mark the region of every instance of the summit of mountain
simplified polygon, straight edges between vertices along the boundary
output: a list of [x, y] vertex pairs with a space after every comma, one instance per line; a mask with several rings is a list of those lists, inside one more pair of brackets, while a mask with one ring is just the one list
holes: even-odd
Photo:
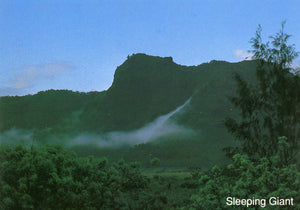
[[116, 69], [112, 85], [101, 100], [95, 101], [88, 105], [82, 114], [81, 119], [86, 126], [86, 130], [99, 130], [104, 131], [137, 129], [161, 115], [166, 114], [185, 102], [188, 98], [192, 97], [189, 115], [190, 120], [185, 116], [181, 116], [179, 120], [183, 123], [190, 122], [190, 126], [195, 127], [192, 123], [198, 121], [194, 119], [199, 117], [196, 113], [201, 112], [210, 115], [215, 115], [220, 114], [219, 117], [223, 117], [225, 109], [230, 105], [226, 97], [234, 94], [235, 84], [232, 73], [236, 72], [242, 75], [248, 80], [254, 80], [255, 61], [245, 61], [237, 63], [231, 63], [223, 61], [213, 61], [196, 66], [185, 66], [174, 63], [172, 57], [163, 57], [151, 56], [144, 54], [135, 54], [128, 57], [126, 61]]

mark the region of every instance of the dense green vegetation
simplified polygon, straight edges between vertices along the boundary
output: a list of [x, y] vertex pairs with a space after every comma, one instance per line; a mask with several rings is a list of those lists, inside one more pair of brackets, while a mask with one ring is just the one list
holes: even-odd
[[138, 162], [133, 162], [127, 163], [122, 160], [109, 164], [106, 158], [95, 158], [91, 157], [79, 158], [75, 153], [58, 146], [49, 145], [37, 148], [33, 147], [27, 149], [22, 146], [10, 147], [0, 146], [0, 208], [3, 209], [166, 209], [178, 208], [189, 203], [189, 195], [195, 192], [195, 188], [197, 187], [196, 180], [189, 176], [185, 178], [173, 176], [169, 177], [148, 174], [147, 176], [142, 174]]
[[[1, 122], [1, 129], [4, 133], [13, 128], [31, 130], [34, 141], [18, 146], [0, 145], [0, 209], [7, 209], [232, 209], [226, 203], [226, 197], [235, 197], [241, 199], [267, 199], [274, 197], [293, 200], [293, 208], [300, 209], [300, 174], [298, 157], [300, 132], [300, 76], [293, 73], [290, 64], [297, 55], [294, 46], [287, 44], [289, 36], [283, 32], [283, 25], [281, 31], [271, 38], [273, 42], [264, 44], [261, 39], [261, 28], [256, 32], [256, 36], [251, 40], [255, 60], [233, 64], [217, 61], [192, 67], [181, 66], [173, 63], [171, 58], [161, 58], [139, 54], [131, 56], [117, 69], [113, 85], [108, 91], [89, 93], [49, 90], [32, 96], [16, 97], [1, 97], [0, 102], [0, 116], [8, 119]], [[186, 138], [182, 135], [161, 137], [149, 143], [113, 148], [95, 147], [95, 145], [78, 145], [67, 149], [61, 146], [41, 144], [35, 147], [35, 141], [40, 141], [54, 135], [62, 137], [61, 142], [83, 132], [105, 132], [119, 130], [131, 130], [141, 127], [161, 115], [169, 112], [191, 97], [190, 104], [170, 118], [175, 122], [196, 132]], [[250, 208], [279, 209], [280, 205], [254, 204]], [[247, 206], [237, 204], [239, 209]], [[224, 148], [227, 157], [220, 151]], [[232, 82], [232, 72], [236, 83]], [[236, 85], [236, 94], [232, 89]], [[231, 96], [229, 101], [226, 96]]]
[[245, 76], [249, 82], [254, 82], [255, 66], [255, 62], [246, 61], [232, 64], [224, 61], [214, 61], [196, 66], [182, 66], [174, 63], [171, 58], [163, 58], [144, 55], [146, 54], [136, 54], [131, 56], [120, 66], [116, 70], [113, 83], [111, 87], [107, 92], [102, 101], [96, 101], [81, 115], [81, 119], [84, 123], [87, 130], [95, 131], [104, 130], [104, 131], [137, 129], [161, 115], [166, 114], [185, 102], [188, 98], [192, 97], [191, 104], [185, 111], [182, 116], [177, 116], [180, 123], [198, 129], [207, 124], [214, 125], [221, 122], [228, 113], [232, 107], [226, 97], [234, 94], [234, 81], [232, 77], [233, 72], [237, 72]]
[[196, 85], [196, 81], [192, 79], [192, 72], [174, 63], [171, 58], [164, 58], [148, 56], [142, 54], [138, 54], [130, 57], [116, 70], [113, 83], [101, 103], [95, 102], [95, 104], [84, 112], [81, 119], [86, 122], [85, 125], [87, 129], [108, 131], [117, 130], [129, 130], [138, 128], [150, 121], [161, 115], [169, 112], [185, 102], [192, 94]]
[[104, 156], [108, 158], [112, 161], [116, 161], [121, 158], [127, 161], [139, 161], [143, 167], [151, 167], [150, 160], [155, 157], [159, 158], [160, 160], [159, 166], [161, 171], [167, 171], [172, 168], [181, 168], [181, 170], [187, 170], [192, 167], [196, 167], [201, 166], [201, 168], [206, 169], [210, 168], [217, 163], [222, 165], [229, 163], [229, 159], [225, 157], [222, 151], [224, 146], [228, 146], [231, 144], [224, 144], [221, 139], [218, 141], [213, 141], [218, 145], [211, 145], [210, 140], [204, 140], [202, 135], [199, 134], [186, 140], [174, 137], [170, 138], [161, 138], [154, 142], [140, 144], [133, 146], [127, 146], [116, 148], [100, 148], [88, 145], [78, 145], [71, 148], [73, 150], [80, 156], [94, 155], [96, 157], [100, 157]]
[[[137, 129], [161, 115], [166, 114], [185, 102], [188, 98], [192, 97], [191, 104], [183, 115], [177, 117], [179, 122], [196, 128], [208, 124], [219, 123], [228, 113], [232, 107], [226, 98], [234, 93], [234, 81], [231, 75], [236, 72], [245, 76], [249, 82], [254, 81], [255, 62], [247, 61], [232, 64], [224, 61], [214, 61], [196, 66], [189, 67], [176, 64], [169, 58], [163, 58], [139, 54], [131, 55], [116, 71], [113, 84], [107, 91], [83, 93], [61, 90], [42, 91], [34, 95], [8, 97], [0, 97], [0, 113], [1, 119], [0, 130], [4, 131], [12, 128], [25, 129], [32, 129], [59, 128], [66, 124], [74, 130], [80, 130], [96, 132]], [[80, 124], [72, 124], [72, 114], [77, 116], [80, 120]]]
[[[250, 83], [255, 82], [255, 61], [245, 61], [238, 63], [230, 63], [223, 61], [214, 61], [196, 66], [182, 66], [174, 63], [171, 58], [163, 58], [141, 54], [136, 54], [131, 56], [121, 65], [117, 68], [112, 86], [107, 91], [99, 92], [82, 93], [63, 90], [51, 90], [32, 95], [0, 98], [0, 120], [0, 129], [2, 133], [9, 131], [23, 133], [32, 137], [28, 144], [57, 143], [66, 144], [82, 133], [93, 134], [114, 131], [138, 129], [156, 118], [173, 110], [191, 97], [191, 101], [182, 111], [175, 114], [171, 120], [183, 126], [196, 130], [197, 135], [189, 136], [172, 136], [159, 139], [154, 143], [150, 142], [134, 148], [128, 153], [126, 148], [103, 151], [102, 147], [88, 146], [76, 146], [76, 151], [80, 154], [88, 155], [86, 151], [92, 151], [95, 156], [111, 156], [115, 160], [122, 158], [132, 161], [141, 161], [143, 166], [147, 166], [151, 153], [161, 159], [161, 166], [187, 167], [201, 165], [206, 169], [217, 163], [227, 163], [221, 150], [224, 147], [236, 144], [227, 132], [223, 122], [225, 117], [231, 115], [237, 115], [237, 112], [227, 99], [228, 96], [234, 95], [234, 81], [231, 75], [236, 72], [244, 76]], [[21, 137], [14, 136], [10, 143]], [[0, 133], [0, 141], [4, 142]], [[3, 135], [7, 138], [12, 135]]]
[[290, 65], [293, 60], [299, 54], [296, 53], [293, 45], [287, 45], [288, 35], [283, 32], [283, 25], [281, 31], [272, 38], [272, 47], [261, 42], [261, 27], [256, 33], [256, 37], [251, 40], [255, 57], [259, 63], [256, 72], [258, 80], [258, 85], [254, 86], [246, 82], [240, 75], [236, 75], [236, 79], [238, 84], [238, 96], [231, 98], [232, 103], [241, 110], [241, 120], [239, 121], [232, 118], [227, 119], [226, 123], [228, 130], [236, 136], [240, 140], [242, 140], [242, 152], [255, 159], [263, 156], [270, 157], [276, 154], [281, 148], [277, 142], [279, 137], [285, 136], [287, 138], [281, 139], [281, 143], [284, 148], [281, 154], [282, 161], [287, 164], [295, 161], [295, 155], [298, 150], [298, 144], [300, 136], [300, 106], [300, 78], [291, 73]]
[[12, 128], [27, 129], [35, 129], [39, 130], [49, 128], [53, 128], [59, 131], [61, 124], [65, 123], [64, 121], [69, 119], [68, 124], [73, 125], [72, 119], [72, 115], [81, 110], [88, 103], [103, 95], [103, 92], [92, 92], [86, 93], [74, 92], [66, 90], [49, 90], [47, 91], [42, 91], [34, 95], [18, 96], [8, 97], [10, 96], [2, 97], [0, 99], [0, 131], [4, 131]]
[[[275, 206], [269, 203], [249, 205], [253, 208], [265, 207], [268, 209], [277, 209], [283, 207], [300, 209], [300, 179], [299, 160], [297, 165], [297, 154], [299, 150], [300, 132], [300, 122], [299, 118], [300, 110], [300, 81], [299, 76], [292, 74], [289, 67], [292, 61], [298, 54], [295, 50], [293, 45], [288, 45], [287, 42], [290, 36], [284, 33], [284, 22], [281, 31], [272, 38], [271, 47], [268, 43], [264, 44], [261, 39], [261, 28], [257, 29], [256, 36], [251, 40], [255, 59], [256, 58], [259, 64], [256, 70], [258, 81], [258, 86], [253, 86], [242, 79], [240, 75], [236, 75], [236, 79], [238, 84], [238, 96], [232, 97], [231, 101], [241, 112], [239, 119], [228, 118], [226, 121], [227, 128], [232, 133], [243, 143], [237, 147], [225, 149], [228, 156], [232, 158], [232, 163], [224, 167], [220, 167], [216, 166], [199, 176], [200, 188], [199, 192], [192, 197], [193, 202], [192, 206], [196, 209], [221, 209], [232, 208], [232, 206], [226, 205], [226, 197], [236, 197], [240, 199], [256, 198], [268, 200], [271, 197], [277, 197], [283, 199], [289, 199], [293, 200], [292, 206], [277, 202]], [[244, 203], [243, 207], [247, 207]]]
[[[294, 202], [294, 206], [285, 206], [294, 209], [300, 209], [300, 174], [299, 167], [294, 164], [286, 165], [282, 165], [279, 156], [275, 156], [267, 158], [265, 157], [261, 158], [256, 161], [251, 160], [247, 155], [235, 154], [233, 157], [233, 162], [225, 167], [220, 167], [216, 166], [207, 172], [203, 172], [199, 174], [199, 192], [192, 196], [192, 209], [231, 209], [235, 207], [226, 205], [226, 197], [235, 197], [241, 199], [250, 199], [254, 198], [259, 199], [266, 199], [266, 209], [279, 209], [280, 206], [271, 206], [267, 203], [270, 197], [279, 197], [285, 199], [293, 198]], [[248, 206], [253, 209], [259, 209], [260, 205]], [[238, 208], [246, 208], [246, 206], [239, 205]]]

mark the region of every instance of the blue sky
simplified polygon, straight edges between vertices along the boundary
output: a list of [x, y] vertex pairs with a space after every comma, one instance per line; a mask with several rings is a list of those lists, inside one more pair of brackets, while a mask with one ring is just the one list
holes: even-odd
[[[45, 0], [41, 1], [33, 0], [0, 0], [0, 96], [34, 94], [41, 90], [54, 89], [68, 89], [76, 91], [101, 91], [109, 88], [112, 82], [115, 69], [124, 62], [127, 56], [136, 53], [144, 53], [159, 56], [172, 56], [176, 63], [184, 65], [196, 65], [213, 60], [224, 60], [232, 62], [238, 62], [248, 55], [247, 50], [251, 49], [249, 41], [254, 34], [258, 24], [262, 24], [264, 40], [279, 31], [282, 20], [287, 20], [286, 32], [293, 35], [289, 43], [295, 43], [296, 49], [300, 52], [300, 1], [258, 0], [223, 0], [192, 1], [186, 0], [73, 0]], [[300, 64], [298, 59], [295, 65]]]

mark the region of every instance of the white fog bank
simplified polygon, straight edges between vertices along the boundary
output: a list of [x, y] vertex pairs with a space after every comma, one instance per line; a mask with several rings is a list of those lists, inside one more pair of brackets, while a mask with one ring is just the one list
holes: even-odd
[[125, 145], [132, 145], [150, 142], [155, 140], [161, 137], [168, 136], [175, 136], [182, 135], [186, 136], [195, 133], [192, 130], [179, 125], [173, 122], [170, 118], [174, 115], [180, 111], [190, 102], [191, 98], [189, 98], [184, 104], [178, 107], [174, 110], [164, 115], [160, 116], [153, 121], [142, 127], [138, 129], [131, 131], [117, 131], [109, 132], [105, 134], [101, 135], [92, 134], [88, 133], [84, 133], [78, 136], [68, 143], [72, 145], [85, 144], [93, 144], [97, 145], [101, 147], [113, 147]]

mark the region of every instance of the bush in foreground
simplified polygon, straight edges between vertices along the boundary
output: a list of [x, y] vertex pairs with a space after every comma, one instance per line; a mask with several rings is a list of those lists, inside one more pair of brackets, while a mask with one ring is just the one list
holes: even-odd
[[13, 148], [1, 146], [0, 151], [0, 195], [1, 199], [0, 204], [0, 209], [94, 209], [119, 208], [126, 207], [128, 199], [132, 199], [129, 192], [134, 191], [137, 193], [148, 185], [148, 179], [142, 175], [139, 169], [139, 164], [135, 163], [126, 163], [122, 160], [109, 167], [106, 159], [94, 159], [93, 157], [81, 158], [77, 157], [75, 153], [64, 149], [60, 146], [46, 146], [37, 148], [33, 147], [29, 149], [19, 146]]

